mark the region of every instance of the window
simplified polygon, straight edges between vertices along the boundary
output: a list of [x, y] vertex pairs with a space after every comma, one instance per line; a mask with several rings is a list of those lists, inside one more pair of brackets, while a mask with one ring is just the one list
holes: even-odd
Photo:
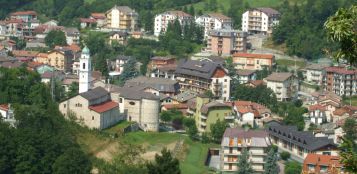
[[82, 68], [85, 69], [85, 63], [83, 63]]
[[229, 149], [229, 153], [233, 153], [233, 147], [230, 147]]
[[66, 108], [66, 104], [64, 104], [63, 107]]
[[224, 79], [224, 82], [227, 82], [227, 79]]
[[92, 116], [92, 120], [94, 120], [94, 116]]
[[119, 98], [119, 103], [122, 103], [123, 101], [123, 99], [121, 98]]
[[129, 102], [130, 105], [135, 105], [135, 102], [131, 102], [133, 101]]

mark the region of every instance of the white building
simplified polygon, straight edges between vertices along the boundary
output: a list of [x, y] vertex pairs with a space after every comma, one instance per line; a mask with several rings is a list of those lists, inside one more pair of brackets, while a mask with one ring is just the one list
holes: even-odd
[[239, 158], [242, 153], [243, 149], [247, 149], [249, 156], [249, 160], [255, 173], [264, 173], [264, 168], [265, 160], [267, 153], [268, 149], [271, 144], [268, 134], [264, 131], [250, 130], [246, 131], [244, 130], [240, 130], [236, 128], [227, 128], [222, 138], [220, 156], [221, 156], [220, 167], [220, 171], [227, 173], [233, 173], [239, 171], [238, 161], [239, 163]]
[[250, 81], [256, 80], [257, 76], [257, 75], [255, 70], [237, 70], [238, 78], [240, 84], [244, 84], [249, 82]]
[[332, 119], [327, 119], [326, 108], [327, 107], [317, 104], [315, 105], [313, 105], [309, 106], [309, 112], [310, 122], [316, 125], [319, 125], [326, 122], [328, 122]]
[[1, 117], [5, 120], [14, 119], [14, 112], [10, 104], [1, 104], [0, 107], [0, 119]]
[[64, 28], [63, 31], [64, 32], [66, 37], [66, 41], [68, 45], [77, 44], [77, 46], [80, 42], [80, 33], [78, 29], [76, 28]]
[[169, 24], [169, 23], [173, 23], [176, 19], [180, 22], [181, 26], [188, 25], [192, 23], [194, 19], [193, 18], [191, 15], [181, 11], [169, 11], [156, 15], [154, 25], [154, 34], [155, 36], [159, 36], [161, 33], [165, 33]]
[[204, 38], [207, 39], [208, 35], [208, 31], [211, 30], [230, 29], [232, 29], [233, 25], [232, 19], [220, 13], [210, 13], [197, 17], [195, 20], [196, 23], [204, 28]]
[[280, 13], [277, 11], [271, 8], [257, 8], [246, 11], [242, 16], [242, 31], [248, 32], [251, 33], [256, 33], [271, 34], [272, 32], [273, 26], [278, 24], [279, 23]]
[[79, 80], [79, 93], [83, 93], [88, 91], [90, 87], [91, 75], [91, 66], [90, 51], [86, 45], [85, 47], [82, 51], [82, 54], [80, 60]]
[[298, 89], [298, 82], [294, 75], [290, 73], [273, 73], [266, 78], [264, 79], [266, 83], [268, 88], [272, 89], [274, 93], [275, 93], [278, 100], [279, 101], [284, 101], [292, 99], [295, 95]]
[[328, 66], [317, 64], [311, 64], [305, 68], [306, 70], [306, 81], [311, 83], [311, 82], [316, 84], [318, 85], [322, 85], [323, 81], [323, 78], [326, 72], [325, 69]]

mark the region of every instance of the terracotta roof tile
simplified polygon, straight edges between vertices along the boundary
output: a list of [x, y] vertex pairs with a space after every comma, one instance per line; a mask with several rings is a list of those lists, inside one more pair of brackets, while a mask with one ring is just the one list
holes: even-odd
[[317, 104], [309, 106], [309, 111], [316, 111], [314, 110], [326, 111], [326, 107], [319, 104]]
[[10, 14], [10, 16], [14, 16], [27, 15], [36, 15], [38, 14], [34, 11], [17, 11], [19, 12], [14, 12]]
[[102, 103], [97, 105], [89, 106], [89, 110], [90, 109], [98, 113], [102, 113], [110, 110], [119, 106], [118, 103], [117, 103], [113, 101], [107, 101], [109, 102]]
[[334, 73], [341, 74], [350, 75], [357, 74], [357, 70], [348, 70], [344, 67], [328, 67], [324, 69], [328, 72], [332, 72]]
[[[319, 166], [323, 165], [324, 166], [328, 166], [329, 169], [327, 170], [330, 171], [332, 167], [332, 166], [337, 167], [342, 167], [342, 164], [338, 161], [341, 159], [337, 156], [324, 155], [316, 154], [311, 154], [311, 153], [307, 155], [304, 161], [304, 170], [307, 170], [307, 165], [311, 164], [312, 165]], [[306, 165], [306, 169], [305, 167]], [[328, 173], [330, 173], [329, 171]]]
[[9, 109], [9, 105], [7, 104], [0, 104], [0, 110], [8, 111]]

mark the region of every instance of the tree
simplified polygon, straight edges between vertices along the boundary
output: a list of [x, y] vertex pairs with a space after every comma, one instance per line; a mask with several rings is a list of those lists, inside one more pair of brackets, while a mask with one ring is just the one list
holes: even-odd
[[345, 121], [344, 125], [342, 126], [343, 130], [345, 133], [344, 138], [351, 141], [355, 141], [357, 138], [357, 123], [355, 119], [351, 118], [347, 118]]
[[336, 58], [339, 59], [345, 59], [351, 65], [357, 65], [357, 35], [356, 31], [357, 19], [357, 5], [352, 5], [349, 9], [343, 8], [339, 9], [334, 15], [328, 18], [324, 25], [328, 35], [329, 39], [339, 44], [339, 50], [337, 51]]
[[252, 174], [254, 172], [252, 168], [251, 163], [249, 161], [249, 154], [247, 149], [245, 148], [243, 148], [242, 153], [239, 158], [238, 165], [238, 170], [237, 174]]
[[264, 166], [265, 172], [264, 170], [264, 174], [278, 174], [279, 172], [279, 166], [277, 164], [278, 158], [275, 150], [273, 149], [275, 148], [271, 148], [268, 153], [266, 159]]
[[139, 74], [138, 70], [136, 68], [136, 60], [134, 58], [130, 58], [123, 66], [123, 71], [121, 75], [119, 77], [119, 85], [123, 86], [127, 80], [137, 77]]
[[67, 98], [70, 98], [76, 96], [79, 92], [79, 86], [78, 82], [72, 82], [70, 86], [69, 87], [67, 94], [66, 93]]
[[67, 45], [66, 37], [64, 32], [59, 30], [53, 30], [49, 32], [45, 38], [45, 42], [48, 47], [53, 48], [56, 46], [63, 46]]
[[191, 139], [193, 139], [197, 138], [198, 128], [197, 130], [196, 124], [194, 124], [189, 127], [187, 129], [188, 134]]
[[290, 158], [290, 153], [285, 151], [281, 152], [280, 155], [281, 159], [286, 161], [287, 160]]
[[211, 124], [210, 127], [212, 137], [214, 141], [218, 143], [220, 142], [225, 131], [227, 127], [227, 123], [223, 120], [224, 121], [218, 120], [217, 119], [216, 123]]
[[146, 164], [148, 171], [148, 173], [151, 174], [169, 174], [167, 173], [174, 174], [180, 174], [179, 162], [178, 159], [177, 159], [173, 157], [171, 152], [165, 148], [161, 151], [161, 155], [156, 154], [155, 157], [155, 163], [150, 162]]
[[85, 174], [90, 173], [91, 169], [91, 165], [89, 160], [83, 152], [78, 149], [80, 148], [68, 148], [70, 149], [66, 150], [63, 154], [58, 157], [53, 165], [53, 173], [56, 174], [66, 174], [70, 173]]
[[289, 161], [291, 162], [287, 162], [285, 166], [285, 170], [284, 173], [287, 174], [300, 174], [302, 169], [302, 167], [300, 163], [293, 161]]
[[161, 121], [166, 122], [170, 122], [172, 120], [171, 113], [170, 115], [169, 111], [164, 111], [160, 113], [160, 117]]

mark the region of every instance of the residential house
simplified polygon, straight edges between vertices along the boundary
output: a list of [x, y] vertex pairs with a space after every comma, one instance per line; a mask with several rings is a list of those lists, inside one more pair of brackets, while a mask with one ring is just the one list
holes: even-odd
[[130, 59], [135, 59], [134, 57], [130, 56], [118, 55], [115, 59], [115, 61], [112, 61], [110, 64], [111, 67], [110, 67], [112, 71], [108, 74], [112, 76], [120, 75], [124, 70], [124, 64]]
[[174, 22], [177, 19], [181, 25], [183, 27], [192, 23], [193, 23], [194, 19], [193, 16], [182, 11], [166, 11], [166, 12], [159, 14], [155, 16], [154, 29], [154, 35], [157, 36], [166, 32], [169, 24]]
[[223, 56], [229, 56], [235, 53], [240, 52], [244, 52], [246, 51], [247, 41], [247, 33], [245, 32], [234, 30], [221, 29], [219, 30], [209, 30], [208, 33], [207, 46], [205, 50], [209, 52], [214, 55]]
[[101, 28], [102, 27], [105, 25], [106, 16], [105, 13], [91, 13], [90, 17], [88, 18], [93, 19], [96, 21], [97, 27]]
[[14, 57], [18, 60], [24, 62], [29, 62], [35, 59], [39, 52], [35, 51], [18, 50], [13, 50], [12, 53], [13, 57]]
[[224, 15], [220, 13], [209, 13], [200, 16], [195, 19], [196, 24], [203, 27], [204, 29], [204, 38], [207, 39], [208, 37], [208, 31], [211, 30], [230, 29], [234, 28], [233, 27], [233, 22], [231, 18]]
[[271, 54], [261, 54], [243, 53], [234, 53], [232, 59], [233, 57], [233, 62], [236, 66], [236, 69], [258, 70], [263, 70], [264, 68], [271, 69], [275, 64], [275, 56]]
[[109, 35], [109, 43], [111, 46], [113, 42], [115, 42], [121, 45], [123, 45], [127, 44], [128, 36], [129, 34], [127, 32], [119, 31], [112, 31], [114, 32], [110, 32]]
[[254, 70], [246, 70], [242, 69], [244, 70], [237, 70], [238, 80], [240, 84], [245, 84], [249, 82], [250, 81], [255, 81], [257, 77], [256, 71]]
[[59, 108], [60, 112], [67, 118], [74, 118], [80, 123], [90, 128], [97, 129], [101, 130], [109, 127], [115, 124], [124, 119], [119, 112], [119, 104], [111, 99], [110, 93], [108, 93], [104, 88], [98, 87], [93, 89], [86, 92], [80, 94], [74, 97], [60, 103]]
[[4, 39], [3, 37], [7, 34], [7, 26], [5, 21], [0, 21], [0, 37], [2, 37]]
[[350, 172], [346, 172], [343, 166], [340, 161], [341, 160], [339, 156], [323, 155], [309, 153], [304, 160], [302, 172], [304, 174], [323, 174], [327, 173], [332, 174], [347, 174]]
[[177, 66], [178, 65], [175, 64], [171, 65], [165, 65], [157, 67], [151, 70], [151, 74], [150, 76], [152, 77], [165, 78], [173, 80], [177, 79], [176, 78], [175, 73]]
[[7, 120], [14, 119], [14, 111], [12, 107], [11, 108], [11, 104], [0, 104], [0, 119], [3, 118], [1, 119]]
[[267, 84], [263, 81], [265, 80], [253, 80], [249, 81], [244, 85], [255, 88], [258, 86], [262, 85], [266, 85]]
[[72, 51], [64, 47], [60, 47], [58, 48], [53, 50], [48, 53], [48, 58], [49, 64], [58, 70], [60, 70], [66, 72], [71, 72], [72, 70], [72, 61], [74, 56]]
[[230, 99], [230, 84], [231, 78], [228, 74], [226, 70], [220, 65], [212, 62], [203, 60], [204, 61], [188, 60], [180, 60], [177, 67], [175, 72], [176, 78], [180, 85], [181, 91], [189, 90], [194, 91], [199, 93], [203, 93], [209, 90], [213, 93], [214, 96], [222, 100], [226, 101]]
[[28, 22], [34, 19], [37, 19], [37, 13], [34, 11], [20, 11], [16, 12], [10, 13], [10, 19], [17, 19], [25, 21], [23, 22]]
[[76, 28], [64, 28], [63, 32], [64, 32], [66, 37], [66, 41], [68, 45], [77, 44], [77, 45], [80, 44], [80, 33], [78, 29]]
[[188, 91], [183, 91], [183, 92], [176, 95], [172, 97], [171, 96], [172, 104], [187, 104], [188, 101], [192, 99], [196, 98], [197, 94], [197, 93], [192, 91], [186, 90]]
[[342, 106], [342, 98], [334, 93], [333, 92], [321, 91], [322, 92], [318, 92], [312, 93], [312, 100], [311, 104], [319, 104], [326, 107], [327, 111], [329, 111], [329, 112], [331, 115], [334, 111]]
[[271, 34], [274, 26], [279, 24], [280, 14], [279, 12], [274, 9], [270, 8], [255, 8], [247, 11], [242, 14], [242, 31], [248, 32], [251, 33], [256, 33]]
[[40, 24], [38, 20], [37, 19], [37, 13], [34, 11], [17, 11], [19, 12], [10, 13], [9, 18], [10, 18], [9, 21], [23, 21], [21, 22], [21, 26], [22, 34], [25, 36], [32, 36], [34, 28], [38, 26]]
[[54, 20], [50, 20], [46, 22], [42, 25], [51, 26], [58, 26], [58, 21]]
[[45, 39], [32, 39], [26, 42], [26, 49], [30, 49], [43, 48], [48, 48], [44, 40]]
[[195, 122], [199, 132], [210, 132], [211, 130], [211, 124], [215, 124], [218, 120], [222, 121], [226, 120], [228, 122], [232, 123], [234, 118], [235, 118], [232, 112], [232, 107], [229, 105], [213, 100], [212, 102], [207, 96], [203, 95], [199, 95], [194, 99], [189, 100], [187, 104], [188, 106], [188, 112], [187, 110], [188, 115], [193, 117], [195, 120]]
[[252, 127], [259, 126], [263, 126], [263, 120], [270, 118], [272, 113], [271, 110], [264, 106], [260, 104], [254, 102], [248, 101], [235, 101], [231, 104], [233, 104], [233, 108], [237, 116], [237, 120], [240, 125], [244, 125], [247, 124], [251, 126]]
[[326, 75], [324, 78], [325, 82], [325, 90], [332, 92], [340, 96], [350, 96], [357, 95], [357, 70], [353, 69], [348, 69], [344, 67], [327, 67], [326, 69], [325, 67]]
[[316, 137], [310, 132], [298, 131], [296, 126], [289, 126], [278, 124], [280, 123], [272, 122], [267, 125], [266, 130], [269, 134], [272, 144], [276, 145], [279, 149], [279, 151], [285, 151], [291, 154], [292, 159], [302, 162], [310, 152], [311, 153], [326, 155], [338, 155], [338, 149], [336, 144], [334, 144], [333, 140], [329, 139], [326, 137]]
[[127, 6], [117, 6], [115, 5], [112, 9], [108, 10], [105, 14], [106, 18], [105, 27], [113, 29], [117, 29], [123, 31], [136, 31], [138, 28], [138, 20], [139, 16], [137, 12], [129, 7]]
[[25, 25], [23, 20], [21, 19], [10, 19], [5, 21], [6, 24], [6, 28], [7, 34], [5, 35], [17, 37], [22, 37], [23, 35], [23, 29], [24, 25]]
[[273, 73], [263, 80], [267, 81], [266, 82], [268, 88], [269, 88], [275, 93], [278, 100], [279, 101], [284, 101], [292, 99], [295, 95], [298, 90], [298, 82], [294, 75], [290, 73]]
[[312, 83], [316, 84], [317, 85], [322, 85], [323, 83], [323, 78], [325, 74], [325, 68], [327, 67], [326, 65], [316, 64], [310, 64], [312, 65], [308, 65], [305, 69], [306, 69], [306, 81]]
[[81, 29], [95, 26], [96, 25], [96, 21], [95, 19], [87, 18], [80, 18], [79, 21], [80, 21], [80, 25]]
[[350, 117], [357, 116], [357, 106], [352, 106], [346, 105], [342, 107], [337, 109], [331, 114], [332, 118], [332, 120], [334, 123], [338, 123], [339, 121], [344, 120]]
[[251, 166], [255, 173], [264, 173], [264, 166], [266, 162], [267, 152], [271, 144], [269, 137], [267, 132], [263, 131], [253, 130], [242, 130], [235, 128], [227, 128], [224, 133], [221, 144], [220, 157], [220, 171], [224, 173], [236, 173], [239, 169], [239, 159], [242, 154], [243, 150], [247, 150], [249, 155], [248, 159], [251, 164]]
[[144, 33], [139, 31], [135, 31], [130, 33], [131, 38], [138, 39], [142, 38], [144, 34]]
[[47, 71], [41, 74], [41, 82], [43, 83], [50, 84], [51, 80], [63, 81], [62, 80], [64, 79], [64, 75], [63, 72], [57, 71]]
[[316, 125], [320, 125], [327, 122], [330, 122], [331, 118], [326, 116], [330, 114], [326, 114], [326, 107], [318, 104], [314, 104], [316, 105], [310, 105], [308, 110], [309, 112], [310, 122]]
[[114, 87], [109, 88], [113, 99], [114, 100], [119, 103], [120, 113], [124, 115], [128, 121], [134, 121], [138, 123], [140, 128], [146, 131], [152, 131], [156, 132], [159, 131], [159, 122], [160, 102], [160, 98], [152, 93], [143, 91], [141, 87]]
[[43, 64], [49, 64], [48, 55], [47, 53], [38, 53], [36, 57], [35, 57], [33, 61]]

